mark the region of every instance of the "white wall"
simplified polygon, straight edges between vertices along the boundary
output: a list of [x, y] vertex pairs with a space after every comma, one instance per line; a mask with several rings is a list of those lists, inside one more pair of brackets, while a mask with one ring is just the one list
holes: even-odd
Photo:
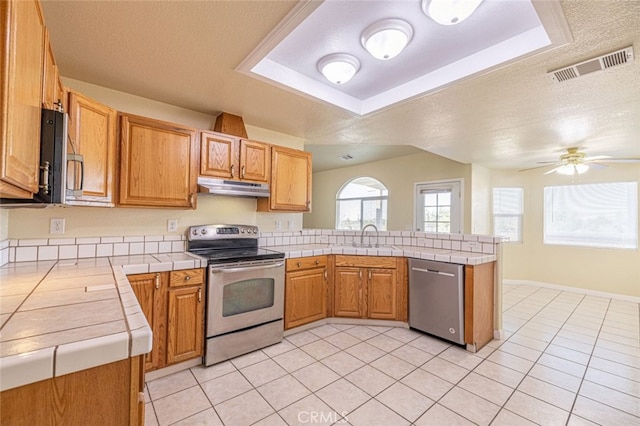
[[[294, 229], [302, 229], [302, 213], [256, 213], [256, 198], [243, 198], [212, 195], [198, 195], [198, 210], [77, 207], [52, 207], [44, 209], [0, 209], [0, 240], [8, 238], [51, 238], [49, 231], [49, 222], [51, 218], [64, 218], [66, 222], [66, 231], [64, 235], [55, 235], [55, 237], [107, 236], [120, 235], [167, 235], [167, 219], [178, 219], [178, 229], [176, 234], [184, 234], [188, 226], [213, 223], [230, 223], [258, 225], [263, 232], [275, 230], [275, 221], [279, 220], [285, 228], [290, 220]], [[63, 78], [63, 84], [119, 111], [148, 117], [203, 129], [211, 129], [215, 120], [213, 116], [185, 109], [68, 78]], [[253, 139], [303, 150], [304, 140], [299, 138], [245, 124], [248, 136]]]
[[[543, 190], [545, 186], [571, 184], [573, 178], [556, 174], [544, 175], [544, 171], [532, 170], [527, 172], [495, 171], [491, 173], [491, 186], [516, 186], [524, 188], [523, 243], [503, 243], [503, 268], [504, 279], [526, 280], [640, 297], [640, 250], [609, 249], [552, 245], [543, 245]], [[591, 183], [633, 181], [640, 182], [640, 165], [628, 164], [619, 164], [603, 170], [591, 170], [580, 178], [581, 183]]]
[[464, 192], [463, 209], [464, 213], [463, 232], [469, 233], [471, 228], [471, 192], [468, 186], [471, 180], [471, 166], [456, 162], [434, 154], [425, 152], [420, 154], [401, 157], [316, 173], [313, 174], [313, 197], [312, 212], [304, 215], [304, 228], [316, 228], [331, 229], [335, 228], [335, 202], [337, 193], [344, 183], [356, 177], [367, 176], [375, 178], [384, 184], [389, 189], [388, 208], [388, 230], [400, 230], [413, 229], [414, 217], [414, 183], [460, 178], [464, 179]]

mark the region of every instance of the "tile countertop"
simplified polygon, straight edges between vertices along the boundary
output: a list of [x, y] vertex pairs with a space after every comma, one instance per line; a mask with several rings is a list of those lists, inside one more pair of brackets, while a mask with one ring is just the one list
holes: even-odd
[[346, 245], [326, 244], [302, 244], [304, 245], [270, 246], [265, 248], [269, 249], [284, 252], [286, 258], [292, 258], [333, 254], [406, 257], [415, 258], [467, 265], [476, 265], [493, 262], [497, 260], [497, 256], [492, 254], [469, 252], [446, 249], [412, 246], [392, 245], [376, 248], [355, 247]]
[[125, 275], [206, 267], [206, 260], [187, 253], [162, 254], [12, 263], [0, 266], [0, 391], [94, 367], [150, 352], [152, 345], [152, 333]]

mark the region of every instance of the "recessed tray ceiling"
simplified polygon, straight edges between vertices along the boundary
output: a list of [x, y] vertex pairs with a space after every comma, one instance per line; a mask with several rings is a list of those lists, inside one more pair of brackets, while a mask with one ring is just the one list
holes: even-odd
[[[571, 39], [558, 2], [532, 2], [528, 0], [485, 0], [471, 17], [457, 25], [443, 26], [436, 23], [422, 12], [419, 1], [357, 1], [327, 0], [323, 2], [303, 0], [238, 67], [239, 71], [271, 83], [334, 105], [359, 115], [366, 115], [400, 102], [426, 94], [457, 81], [492, 69], [521, 57], [566, 43]], [[360, 43], [362, 31], [373, 23], [388, 18], [398, 18], [409, 22], [414, 30], [413, 39], [401, 54], [387, 62], [372, 58]], [[317, 61], [330, 53], [347, 53], [357, 57], [361, 64], [359, 72], [347, 83], [336, 85], [326, 80], [318, 70]]]

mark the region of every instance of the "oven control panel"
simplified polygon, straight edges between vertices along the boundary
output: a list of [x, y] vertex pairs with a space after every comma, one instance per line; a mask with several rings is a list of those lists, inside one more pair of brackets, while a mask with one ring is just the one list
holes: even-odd
[[188, 241], [199, 240], [208, 240], [236, 238], [258, 238], [259, 232], [257, 226], [249, 225], [201, 225], [197, 226], [191, 226], [188, 231]]

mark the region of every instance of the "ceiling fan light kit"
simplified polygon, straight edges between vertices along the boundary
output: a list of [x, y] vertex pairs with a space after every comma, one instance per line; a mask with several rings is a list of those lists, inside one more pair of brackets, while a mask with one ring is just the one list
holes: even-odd
[[[410, 42], [414, 34], [413, 27], [405, 20], [389, 18], [376, 22], [365, 29], [361, 37], [361, 44], [374, 58], [385, 61], [393, 59], [401, 53]], [[448, 26], [458, 24], [470, 16], [484, 0], [422, 0], [422, 9], [426, 15], [439, 24]], [[323, 76], [332, 83], [340, 85], [347, 82], [360, 70], [360, 62], [355, 56], [344, 53], [336, 53], [325, 56], [318, 61], [318, 69]]]
[[584, 152], [579, 151], [577, 147], [566, 148], [567, 153], [560, 156], [558, 162], [538, 162], [546, 165], [538, 166], [521, 170], [520, 171], [525, 171], [547, 167], [554, 167], [543, 174], [545, 175], [555, 173], [568, 176], [585, 174], [592, 166], [595, 168], [604, 168], [609, 167], [601, 163], [608, 162], [620, 162], [635, 163], [640, 162], [640, 158], [612, 158], [609, 156], [603, 155], [591, 156], [587, 157]]

